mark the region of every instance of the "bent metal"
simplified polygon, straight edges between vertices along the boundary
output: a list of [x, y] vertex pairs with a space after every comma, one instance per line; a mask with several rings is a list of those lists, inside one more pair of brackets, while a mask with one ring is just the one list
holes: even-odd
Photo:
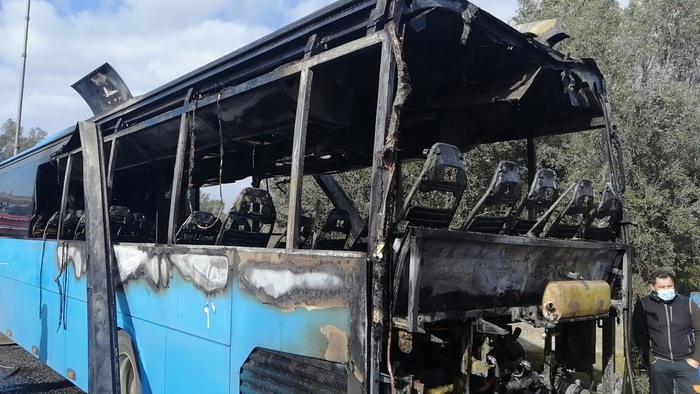
[[[26, 349], [37, 348], [40, 359], [85, 390], [168, 393], [329, 392], [404, 393], [621, 393], [624, 374], [615, 364], [616, 322], [628, 323], [629, 263], [623, 217], [624, 174], [603, 77], [592, 59], [575, 59], [553, 48], [566, 35], [555, 20], [512, 28], [466, 1], [351, 0], [332, 5], [140, 97], [133, 97], [117, 73], [106, 63], [73, 85], [94, 112], [93, 117], [0, 164], [0, 260], [13, 263], [0, 266], [0, 329]], [[556, 171], [569, 165], [538, 156], [538, 146], [579, 134], [595, 136], [596, 163], [580, 163], [580, 179]], [[206, 210], [206, 192], [236, 189], [219, 211]], [[519, 341], [523, 327], [541, 334], [534, 360]], [[597, 330], [602, 332], [602, 353], [596, 352]], [[592, 376], [586, 382], [573, 378], [580, 371]], [[12, 312], [39, 308], [38, 316]], [[20, 302], [6, 294], [23, 294]], [[590, 374], [596, 365], [603, 374]]]

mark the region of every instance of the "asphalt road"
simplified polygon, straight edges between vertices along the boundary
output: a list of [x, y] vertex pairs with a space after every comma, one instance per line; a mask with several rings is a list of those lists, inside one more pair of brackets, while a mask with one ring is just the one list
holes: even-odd
[[84, 392], [73, 385], [70, 381], [66, 380], [60, 375], [47, 367], [34, 356], [15, 344], [10, 344], [6, 345], [0, 345], [0, 393], [15, 394], [35, 394], [40, 393], [63, 394], [84, 394]]

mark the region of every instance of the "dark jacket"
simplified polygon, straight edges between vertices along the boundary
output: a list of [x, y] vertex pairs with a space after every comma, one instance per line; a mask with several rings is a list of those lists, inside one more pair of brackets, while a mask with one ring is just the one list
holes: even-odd
[[633, 315], [633, 338], [648, 364], [652, 356], [674, 361], [690, 358], [700, 362], [700, 346], [695, 346], [696, 338], [700, 338], [700, 308], [688, 297], [677, 295], [671, 302], [665, 302], [653, 294], [638, 298]]

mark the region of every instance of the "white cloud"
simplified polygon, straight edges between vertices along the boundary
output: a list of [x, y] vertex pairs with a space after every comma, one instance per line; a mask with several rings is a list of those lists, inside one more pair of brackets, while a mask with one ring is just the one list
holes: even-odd
[[285, 12], [285, 21], [289, 23], [299, 19], [333, 2], [330, 0], [301, 0], [297, 5], [290, 8]]
[[[264, 0], [269, 7], [259, 7], [259, 1], [241, 0], [234, 2], [223, 0], [201, 0], [197, 2], [158, 0], [122, 0], [106, 2], [83, 2], [83, 8], [76, 7], [75, 1], [61, 0], [32, 0], [25, 94], [22, 125], [26, 128], [41, 127], [51, 133], [91, 116], [90, 110], [70, 85], [103, 63], [108, 62], [117, 70], [135, 95], [142, 94], [255, 40], [280, 27], [288, 17], [288, 13], [300, 7], [308, 7], [308, 1], [286, 5], [284, 0]], [[16, 120], [26, 0], [3, 0], [0, 6], [0, 123], [9, 117]]]
[[517, 0], [472, 0], [472, 4], [473, 3], [498, 18], [505, 22], [509, 22], [509, 18], [510, 19], [515, 16], [515, 12], [518, 6], [517, 4]]
[[[38, 126], [51, 133], [91, 116], [90, 110], [70, 85], [107, 61], [116, 69], [135, 95], [143, 94], [329, 4], [333, 0], [200, 0], [196, 2], [181, 0], [32, 0], [24, 107], [22, 124], [26, 128]], [[26, 0], [1, 0], [0, 5], [0, 112], [0, 122], [17, 116], [17, 110]], [[507, 20], [515, 11], [515, 0], [474, 1], [498, 17]]]

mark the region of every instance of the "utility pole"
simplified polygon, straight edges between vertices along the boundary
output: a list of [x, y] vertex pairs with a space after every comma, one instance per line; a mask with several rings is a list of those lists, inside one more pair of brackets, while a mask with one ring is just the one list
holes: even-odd
[[17, 155], [19, 148], [19, 142], [21, 126], [22, 114], [23, 99], [25, 79], [27, 55], [27, 49], [30, 14], [30, 0], [27, 0], [25, 31], [22, 58], [22, 64], [20, 82], [20, 89], [16, 127], [14, 146], [14, 151], [13, 155]]

